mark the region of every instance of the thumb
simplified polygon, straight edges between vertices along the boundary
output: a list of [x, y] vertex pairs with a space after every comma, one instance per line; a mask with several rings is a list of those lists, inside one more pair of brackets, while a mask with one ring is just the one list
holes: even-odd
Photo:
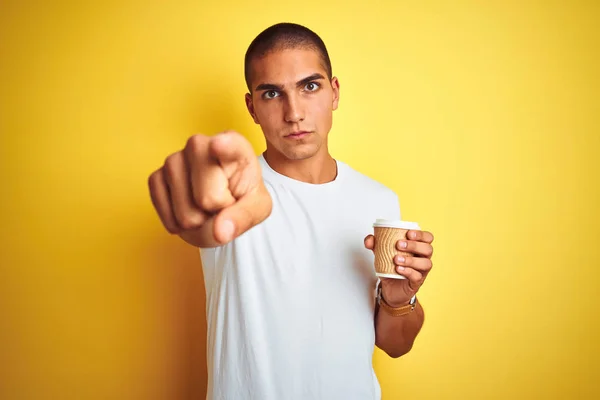
[[254, 226], [262, 222], [270, 215], [272, 207], [272, 200], [265, 187], [261, 186], [256, 192], [249, 193], [240, 198], [237, 202], [221, 211], [216, 217], [214, 223], [214, 236], [217, 241], [224, 244], [236, 238]]
[[373, 235], [369, 235], [365, 237], [364, 242], [365, 248], [369, 249], [370, 250], [374, 250], [375, 240], [374, 236]]

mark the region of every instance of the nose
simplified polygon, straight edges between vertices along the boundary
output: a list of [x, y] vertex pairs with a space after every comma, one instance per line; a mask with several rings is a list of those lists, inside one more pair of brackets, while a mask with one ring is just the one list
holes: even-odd
[[284, 116], [285, 121], [291, 123], [295, 123], [303, 121], [305, 116], [303, 107], [300, 100], [295, 96], [292, 95], [287, 97], [287, 100], [285, 105]]

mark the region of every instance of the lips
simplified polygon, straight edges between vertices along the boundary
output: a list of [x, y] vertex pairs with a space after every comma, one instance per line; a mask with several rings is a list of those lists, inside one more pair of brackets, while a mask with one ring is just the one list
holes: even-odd
[[293, 139], [300, 139], [305, 137], [309, 135], [312, 132], [304, 131], [297, 131], [299, 132], [294, 132], [285, 136], [286, 138]]

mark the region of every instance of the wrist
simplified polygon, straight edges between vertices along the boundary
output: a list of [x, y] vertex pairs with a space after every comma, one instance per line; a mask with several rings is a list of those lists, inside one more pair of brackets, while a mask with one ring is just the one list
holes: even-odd
[[416, 303], [417, 301], [415, 294], [410, 300], [401, 302], [402, 303], [389, 302], [383, 297], [382, 290], [380, 285], [377, 291], [377, 302], [384, 311], [390, 315], [395, 316], [399, 316], [407, 314], [412, 312], [416, 307]]
[[399, 302], [389, 301], [383, 297], [383, 294], [381, 297], [381, 301], [385, 302], [388, 306], [395, 308], [397, 308], [415, 304], [416, 302], [416, 295], [415, 295], [411, 298], [408, 300], [403, 301]]

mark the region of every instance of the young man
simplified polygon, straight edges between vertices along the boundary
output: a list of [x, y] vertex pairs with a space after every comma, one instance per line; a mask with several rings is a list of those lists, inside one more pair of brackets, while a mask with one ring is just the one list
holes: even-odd
[[168, 157], [164, 165], [149, 177], [151, 199], [166, 229], [200, 249], [206, 286], [208, 330], [208, 399], [301, 399], [379, 399], [382, 394], [371, 363], [375, 344], [394, 358], [409, 352], [423, 322], [423, 309], [414, 297], [432, 267], [432, 233], [410, 230], [409, 240], [396, 244], [398, 249], [414, 254], [410, 257], [394, 257], [400, 273], [408, 279], [382, 279], [380, 300], [376, 305], [375, 290], [377, 281], [373, 264], [373, 247], [372, 224], [377, 218], [401, 219], [397, 197], [391, 190], [330, 156], [327, 139], [340, 95], [338, 78], [332, 76], [329, 56], [321, 39], [311, 30], [296, 24], [278, 24], [263, 31], [251, 44], [245, 58], [245, 72], [249, 93], [245, 95], [248, 111], [265, 135], [267, 150], [257, 158], [249, 142], [236, 132], [225, 132], [213, 137], [195, 135], [189, 139], [184, 149]]

